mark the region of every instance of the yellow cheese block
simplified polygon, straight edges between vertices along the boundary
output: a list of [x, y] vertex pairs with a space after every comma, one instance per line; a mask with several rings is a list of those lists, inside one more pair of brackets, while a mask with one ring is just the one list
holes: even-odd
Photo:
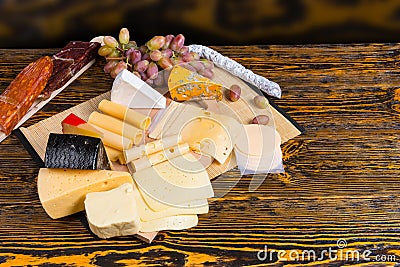
[[51, 218], [55, 219], [70, 215], [80, 211], [84, 210], [84, 202], [86, 194], [93, 192], [99, 192], [113, 189], [125, 183], [133, 183], [133, 180], [130, 174], [126, 172], [103, 170], [88, 170], [54, 169], [40, 168], [37, 182], [39, 198], [44, 209]]
[[141, 222], [139, 217], [137, 204], [135, 198], [133, 184], [131, 183], [127, 183], [109, 191], [88, 193], [84, 202], [86, 214], [91, 231], [101, 238], [110, 238], [116, 236], [124, 236], [137, 234], [141, 226]]
[[110, 160], [114, 162], [118, 161], [121, 156], [122, 158], [122, 153], [121, 151], [108, 146], [105, 146], [105, 148], [107, 155]]
[[183, 101], [190, 100], [196, 98], [201, 98], [222, 100], [222, 85], [216, 83], [207, 78], [187, 69], [182, 67], [176, 64], [171, 71], [168, 81], [168, 86], [171, 98], [176, 101]]

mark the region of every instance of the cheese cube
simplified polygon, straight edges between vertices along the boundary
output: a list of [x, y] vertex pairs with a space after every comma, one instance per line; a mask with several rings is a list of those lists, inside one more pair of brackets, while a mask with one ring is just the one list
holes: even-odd
[[95, 192], [87, 194], [84, 204], [90, 229], [99, 237], [104, 239], [119, 236], [133, 235], [138, 233], [141, 225], [140, 218], [139, 218], [137, 205], [134, 194], [134, 189], [132, 183], [125, 183], [117, 188], [104, 192]]

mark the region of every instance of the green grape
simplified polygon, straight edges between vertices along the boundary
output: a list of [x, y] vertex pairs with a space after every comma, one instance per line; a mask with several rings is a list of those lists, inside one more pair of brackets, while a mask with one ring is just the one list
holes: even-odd
[[103, 40], [105, 45], [111, 48], [114, 48], [118, 47], [118, 42], [114, 37], [110, 36], [105, 36]]
[[153, 38], [149, 40], [146, 44], [147, 48], [152, 51], [159, 49], [165, 44], [165, 37], [163, 36], [154, 36]]
[[129, 41], [129, 43], [127, 44], [125, 44], [124, 48], [127, 49], [133, 48], [137, 49], [138, 47], [136, 42], [134, 41]]
[[120, 58], [121, 56], [121, 52], [118, 50], [115, 49], [106, 57], [112, 59]]
[[98, 53], [100, 56], [104, 56], [105, 57], [111, 53], [111, 51], [112, 53], [114, 49], [110, 47], [103, 45], [105, 46], [100, 47], [98, 51]]
[[119, 37], [119, 42], [124, 45], [129, 43], [129, 41], [130, 37], [129, 32], [127, 28], [123, 28], [120, 30]]

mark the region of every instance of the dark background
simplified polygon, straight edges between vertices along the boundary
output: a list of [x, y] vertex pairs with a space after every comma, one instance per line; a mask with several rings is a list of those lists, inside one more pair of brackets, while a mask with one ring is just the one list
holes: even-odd
[[121, 27], [127, 27], [136, 41], [141, 44], [155, 35], [177, 34], [182, 33], [186, 36], [187, 44], [197, 43], [207, 45], [278, 44], [331, 43], [372, 42], [398, 42], [400, 30], [400, 1], [396, 0], [290, 0], [286, 1], [272, 0], [139, 0], [112, 1], [74, 0], [69, 1], [53, 0], [38, 0], [34, 1], [18, 0], [0, 0], [0, 48], [39, 48], [61, 47], [71, 40], [89, 40], [96, 35], [117, 35]]

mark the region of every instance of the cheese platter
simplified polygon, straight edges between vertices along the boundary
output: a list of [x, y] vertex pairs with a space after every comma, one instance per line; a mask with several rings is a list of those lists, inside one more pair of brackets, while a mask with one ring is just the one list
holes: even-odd
[[[41, 167], [37, 181], [39, 199], [50, 218], [57, 219], [84, 211], [90, 230], [101, 239], [131, 235], [150, 243], [159, 231], [188, 229], [197, 225], [202, 214], [209, 212], [208, 199], [215, 197], [211, 182], [225, 172], [237, 166], [242, 175], [284, 172], [280, 144], [302, 133], [302, 129], [258, 90], [280, 98], [280, 89], [278, 85], [245, 69], [239, 75], [237, 63], [204, 46], [185, 46], [183, 35], [156, 36], [140, 47], [129, 39], [129, 30], [122, 28], [118, 39], [108, 36], [95, 38], [92, 43], [97, 43], [96, 52], [107, 59], [103, 70], [115, 80], [107, 92], [28, 127], [21, 127], [14, 132]], [[93, 59], [88, 63], [84, 58], [81, 69], [72, 76], [80, 74], [93, 63]], [[55, 55], [52, 59], [53, 64], [59, 58]]]

